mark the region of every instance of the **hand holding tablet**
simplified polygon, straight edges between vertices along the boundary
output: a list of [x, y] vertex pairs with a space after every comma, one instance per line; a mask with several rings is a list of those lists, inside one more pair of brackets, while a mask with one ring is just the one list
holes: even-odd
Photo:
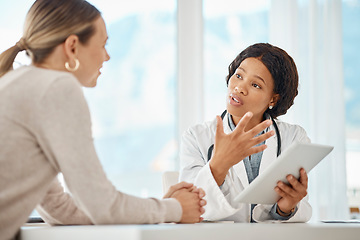
[[276, 193], [274, 189], [278, 181], [282, 181], [287, 184], [286, 175], [292, 174], [295, 178], [299, 178], [299, 170], [303, 167], [308, 174], [313, 167], [314, 167], [333, 150], [333, 146], [324, 145], [308, 143], [303, 143], [295, 142], [285, 151], [263, 172], [246, 188], [237, 196], [235, 197], [235, 201], [246, 203], [259, 204], [275, 204], [281, 197]]

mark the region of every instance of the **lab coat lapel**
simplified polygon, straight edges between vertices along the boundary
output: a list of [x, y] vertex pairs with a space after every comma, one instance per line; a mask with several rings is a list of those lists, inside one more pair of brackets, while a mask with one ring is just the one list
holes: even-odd
[[[233, 166], [235, 173], [240, 180], [242, 185], [244, 188], [249, 185], [248, 177], [247, 174], [244, 163], [241, 160], [239, 163]], [[228, 120], [228, 113], [227, 113], [224, 118], [223, 121], [224, 133], [228, 134], [232, 132], [229, 125]]]
[[227, 112], [223, 119], [223, 125], [224, 133], [226, 134], [230, 134], [232, 132], [230, 127], [229, 125], [228, 114]]
[[[275, 135], [266, 140], [265, 143], [267, 146], [266, 150], [263, 153], [263, 154], [260, 165], [259, 174], [261, 174], [277, 157], [277, 136], [275, 133]], [[275, 131], [275, 129], [271, 124], [270, 129], [271, 130]]]
[[244, 188], [248, 186], [249, 184], [249, 182], [246, 170], [243, 161], [240, 161], [239, 163], [233, 166], [233, 168], [237, 176], [240, 180], [241, 183]]

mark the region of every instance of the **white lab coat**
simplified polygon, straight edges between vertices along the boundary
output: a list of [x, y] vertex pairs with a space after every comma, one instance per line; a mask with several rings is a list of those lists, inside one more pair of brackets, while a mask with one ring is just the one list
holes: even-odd
[[[191, 182], [205, 190], [206, 194], [205, 199], [207, 203], [203, 217], [206, 220], [231, 220], [237, 222], [250, 222], [250, 204], [239, 203], [232, 201], [241, 191], [249, 185], [248, 179], [245, 167], [242, 161], [232, 167], [229, 171], [222, 186], [218, 186], [211, 172], [207, 158], [209, 148], [214, 142], [216, 130], [216, 118], [212, 121], [193, 126], [183, 134], [180, 152], [180, 181], [184, 181]], [[304, 129], [297, 125], [293, 125], [276, 120], [277, 125], [279, 129], [281, 138], [281, 152], [284, 152], [294, 141], [305, 142], [311, 142]], [[267, 149], [263, 153], [259, 171], [260, 175], [277, 157], [277, 137], [276, 135], [266, 140]], [[295, 215], [286, 221], [291, 222], [307, 222], [311, 217], [312, 213], [312, 209], [308, 201], [308, 195], [297, 205], [298, 209]], [[269, 213], [273, 205], [258, 204], [254, 209], [253, 214], [253, 219], [258, 222], [269, 221], [274, 220]], [[230, 133], [231, 131], [226, 113], [223, 123], [225, 133]], [[275, 130], [272, 124], [269, 130]]]

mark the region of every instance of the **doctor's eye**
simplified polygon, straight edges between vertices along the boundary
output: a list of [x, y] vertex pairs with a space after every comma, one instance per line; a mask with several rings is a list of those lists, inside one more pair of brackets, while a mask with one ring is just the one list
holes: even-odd
[[240, 74], [236, 74], [236, 76], [238, 79], [242, 79], [242, 76]]
[[253, 83], [252, 85], [256, 88], [261, 89], [261, 86], [257, 85], [259, 84]]

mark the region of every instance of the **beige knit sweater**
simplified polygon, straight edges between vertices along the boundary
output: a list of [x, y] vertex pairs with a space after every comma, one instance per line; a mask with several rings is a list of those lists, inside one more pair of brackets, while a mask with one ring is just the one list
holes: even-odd
[[[95, 151], [91, 131], [91, 122], [88, 107], [80, 85], [76, 78], [71, 73], [43, 69], [32, 66], [25, 66], [8, 73], [0, 79], [0, 239], [8, 239], [14, 236], [20, 227], [27, 219], [32, 210], [38, 205], [38, 210], [45, 219], [52, 224], [103, 224], [175, 222], [180, 220], [182, 213], [181, 204], [175, 199], [158, 200], [154, 199], [144, 199], [124, 194], [116, 190], [106, 176]], [[56, 180], [56, 176], [60, 171], [63, 175], [72, 196], [66, 194]]]

